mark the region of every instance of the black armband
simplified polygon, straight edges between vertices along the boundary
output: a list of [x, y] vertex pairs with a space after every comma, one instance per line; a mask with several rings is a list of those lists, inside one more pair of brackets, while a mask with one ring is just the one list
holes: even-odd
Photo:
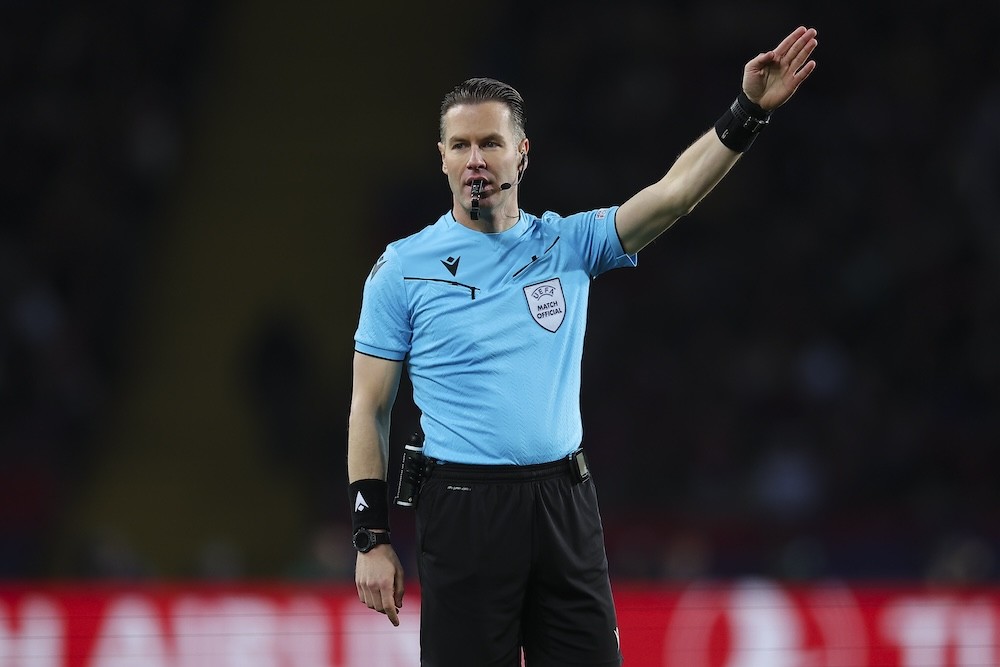
[[351, 508], [352, 524], [352, 533], [363, 527], [367, 528], [389, 530], [389, 520], [387, 490], [387, 484], [384, 480], [376, 479], [365, 479], [354, 482], [349, 485], [349, 500]]
[[771, 113], [766, 112], [758, 105], [753, 103], [742, 90], [730, 107], [719, 119], [715, 125], [716, 132], [721, 142], [730, 149], [741, 153], [747, 151], [758, 135], [769, 122]]

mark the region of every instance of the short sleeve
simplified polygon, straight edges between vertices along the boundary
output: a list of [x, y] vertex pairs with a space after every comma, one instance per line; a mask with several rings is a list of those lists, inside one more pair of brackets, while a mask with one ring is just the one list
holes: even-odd
[[411, 347], [412, 329], [405, 296], [405, 287], [399, 257], [392, 248], [388, 247], [375, 263], [365, 282], [361, 311], [355, 337], [355, 350], [373, 356], [398, 361], [403, 360]]

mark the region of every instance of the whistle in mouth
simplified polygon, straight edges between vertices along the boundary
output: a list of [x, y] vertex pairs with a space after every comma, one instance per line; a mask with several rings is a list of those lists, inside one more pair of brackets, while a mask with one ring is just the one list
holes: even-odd
[[484, 181], [482, 180], [477, 180], [472, 183], [471, 190], [471, 198], [470, 217], [474, 220], [479, 220], [479, 207]]

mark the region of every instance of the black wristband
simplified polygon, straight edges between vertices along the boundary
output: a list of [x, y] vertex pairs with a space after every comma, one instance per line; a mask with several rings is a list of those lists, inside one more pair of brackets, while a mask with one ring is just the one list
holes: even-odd
[[363, 527], [367, 528], [389, 530], [389, 524], [387, 489], [387, 484], [384, 480], [376, 479], [365, 479], [354, 482], [349, 485], [349, 498], [352, 520], [352, 533]]
[[729, 148], [737, 152], [744, 152], [749, 149], [756, 137], [770, 121], [770, 113], [766, 112], [758, 105], [754, 103], [741, 91], [737, 98], [715, 124], [715, 130], [721, 142]]

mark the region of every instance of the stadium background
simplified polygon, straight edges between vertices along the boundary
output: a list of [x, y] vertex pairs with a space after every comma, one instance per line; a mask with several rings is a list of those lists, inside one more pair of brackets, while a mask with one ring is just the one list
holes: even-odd
[[[526, 96], [533, 160], [521, 191], [524, 209], [567, 212], [617, 203], [661, 172], [733, 99], [744, 62], [801, 23], [820, 28], [819, 69], [732, 174], [698, 209], [642, 254], [639, 269], [604, 276], [594, 284], [583, 396], [586, 441], [600, 488], [615, 579], [673, 582], [763, 575], [783, 580], [992, 582], [997, 578], [1000, 332], [1000, 56], [994, 42], [999, 5], [928, 2], [840, 3], [804, 10], [787, 3], [676, 2], [435, 4], [155, 0], [133, 3], [1, 1], [0, 9], [0, 580], [349, 580], [353, 559], [347, 537], [344, 454], [352, 338], [364, 276], [386, 242], [433, 221], [449, 203], [435, 148], [438, 100], [457, 80], [480, 73], [508, 80]], [[397, 448], [416, 419], [404, 386], [393, 423]], [[409, 516], [393, 515], [402, 556], [409, 561]]]

